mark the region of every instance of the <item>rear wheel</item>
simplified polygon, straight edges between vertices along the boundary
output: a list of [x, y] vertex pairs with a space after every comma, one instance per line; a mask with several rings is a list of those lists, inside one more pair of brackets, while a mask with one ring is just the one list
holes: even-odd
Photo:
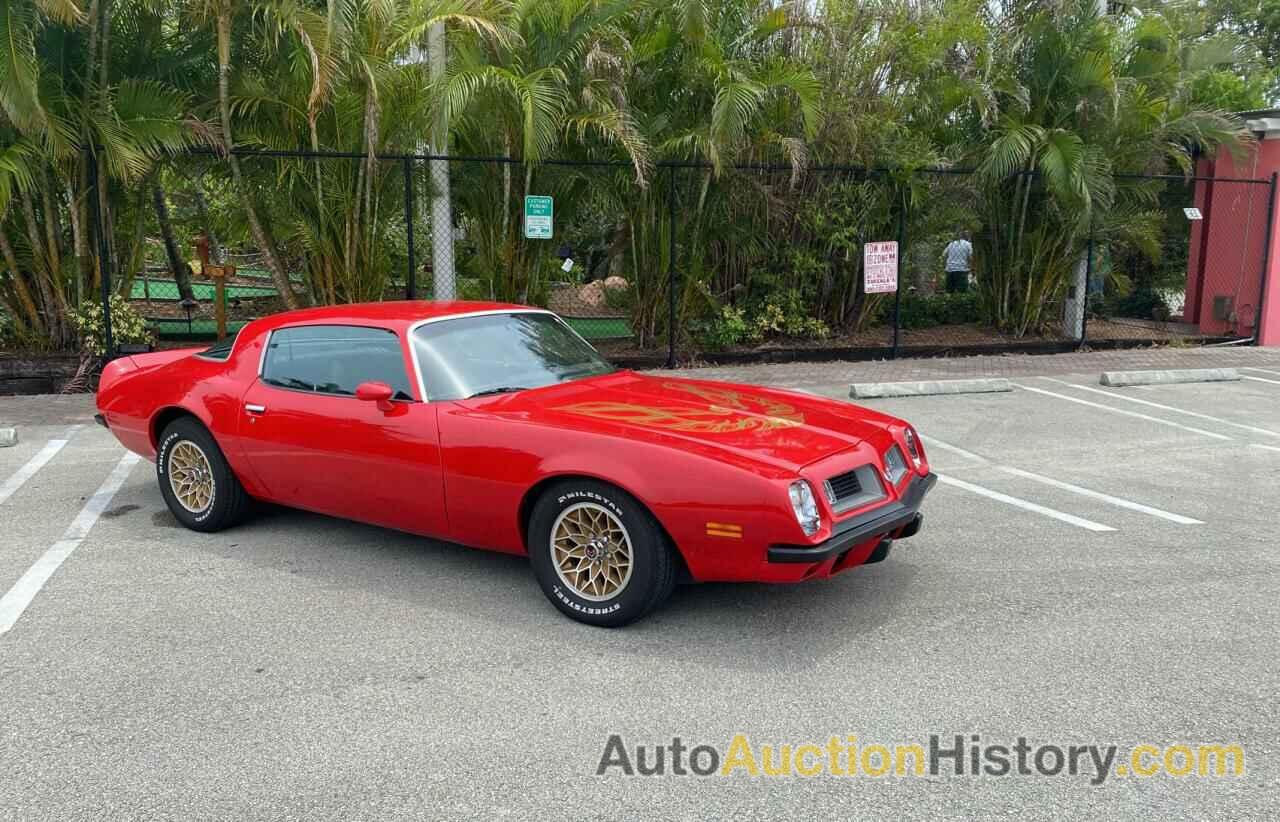
[[212, 532], [221, 530], [240, 522], [248, 512], [250, 498], [234, 474], [213, 437], [201, 423], [193, 418], [185, 417], [168, 424], [161, 434], [157, 451], [156, 467], [161, 492], [170, 511], [185, 526], [195, 531]]
[[550, 601], [565, 614], [584, 623], [606, 627], [619, 627], [641, 618], [659, 606], [674, 588], [677, 564], [673, 549], [651, 515], [635, 498], [607, 484], [590, 480], [567, 480], [548, 488], [533, 508], [529, 531], [529, 552], [537, 580]]

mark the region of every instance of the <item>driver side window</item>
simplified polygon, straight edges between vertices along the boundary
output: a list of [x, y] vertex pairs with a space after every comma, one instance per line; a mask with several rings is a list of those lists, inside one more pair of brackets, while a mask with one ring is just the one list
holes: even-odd
[[264, 383], [280, 388], [344, 396], [354, 396], [356, 388], [361, 382], [378, 381], [391, 385], [396, 400], [413, 400], [400, 340], [394, 332], [378, 328], [332, 325], [313, 325], [278, 329], [271, 334], [261, 376]]

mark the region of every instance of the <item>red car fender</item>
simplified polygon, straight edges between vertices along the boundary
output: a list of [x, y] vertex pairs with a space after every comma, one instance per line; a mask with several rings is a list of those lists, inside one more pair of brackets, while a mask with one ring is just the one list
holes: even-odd
[[125, 447], [154, 461], [160, 433], [171, 420], [183, 415], [194, 416], [213, 434], [232, 468], [250, 494], [260, 493], [261, 489], [243, 457], [236, 430], [241, 409], [240, 400], [251, 374], [257, 369], [256, 351], [260, 350], [261, 339], [251, 333], [243, 344], [237, 344], [235, 353], [226, 361], [198, 357], [201, 348], [176, 349], [118, 358], [105, 367], [99, 382], [97, 405], [108, 427]]
[[[156, 447], [154, 425], [156, 419], [168, 409], [182, 405], [183, 383], [188, 380], [175, 379], [175, 371], [166, 366], [189, 357], [199, 349], [178, 349], [118, 358], [105, 367], [99, 381], [96, 404], [108, 427], [126, 448], [154, 460]], [[188, 413], [196, 412], [187, 408]]]
[[797, 542], [805, 539], [788, 507], [787, 480], [763, 465], [757, 473], [737, 465], [650, 442], [492, 417], [463, 403], [441, 403], [439, 421], [451, 539], [468, 545], [519, 554], [527, 552], [527, 519], [539, 493], [559, 478], [586, 477], [620, 488], [645, 506], [676, 544], [694, 579], [739, 578], [763, 560], [769, 542]]
[[763, 558], [769, 541], [804, 539], [791, 513], [779, 505], [787, 500], [785, 485], [735, 467], [644, 444], [619, 442], [610, 444], [609, 452], [618, 458], [609, 462], [608, 472], [600, 471], [600, 452], [596, 449], [558, 453], [544, 463], [545, 473], [527, 495], [529, 499], [550, 482], [561, 477], [584, 476], [621, 488], [645, 506], [670, 538], [696, 580], [738, 576], [745, 562], [750, 567]]

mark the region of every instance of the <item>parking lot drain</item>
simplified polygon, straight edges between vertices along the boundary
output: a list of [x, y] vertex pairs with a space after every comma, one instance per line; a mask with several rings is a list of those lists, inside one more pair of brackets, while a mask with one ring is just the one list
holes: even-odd
[[911, 381], [882, 383], [855, 383], [850, 385], [849, 397], [856, 399], [984, 393], [1009, 392], [1012, 388], [1009, 380], [1001, 378], [981, 378], [977, 379]]
[[1234, 368], [1211, 368], [1209, 369], [1179, 369], [1132, 371], [1118, 371], [1102, 372], [1099, 384], [1115, 387], [1206, 382], [1238, 381], [1242, 378]]

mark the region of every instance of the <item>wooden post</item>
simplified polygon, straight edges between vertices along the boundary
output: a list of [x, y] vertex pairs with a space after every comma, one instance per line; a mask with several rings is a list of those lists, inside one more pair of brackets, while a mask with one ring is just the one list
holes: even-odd
[[216, 325], [216, 335], [218, 340], [225, 339], [227, 332], [226, 305], [226, 278], [234, 275], [237, 268], [233, 265], [215, 265], [209, 263], [210, 245], [207, 235], [201, 234], [194, 237], [194, 243], [201, 266], [201, 277], [213, 280], [215, 289], [214, 296], [214, 305]]
[[227, 332], [226, 301], [226, 278], [235, 275], [236, 266], [229, 265], [205, 265], [204, 269], [215, 284], [214, 305], [218, 341], [226, 338]]
[[195, 236], [193, 243], [199, 259], [201, 263], [201, 273], [204, 274], [209, 262], [210, 244], [207, 235], [201, 234]]

